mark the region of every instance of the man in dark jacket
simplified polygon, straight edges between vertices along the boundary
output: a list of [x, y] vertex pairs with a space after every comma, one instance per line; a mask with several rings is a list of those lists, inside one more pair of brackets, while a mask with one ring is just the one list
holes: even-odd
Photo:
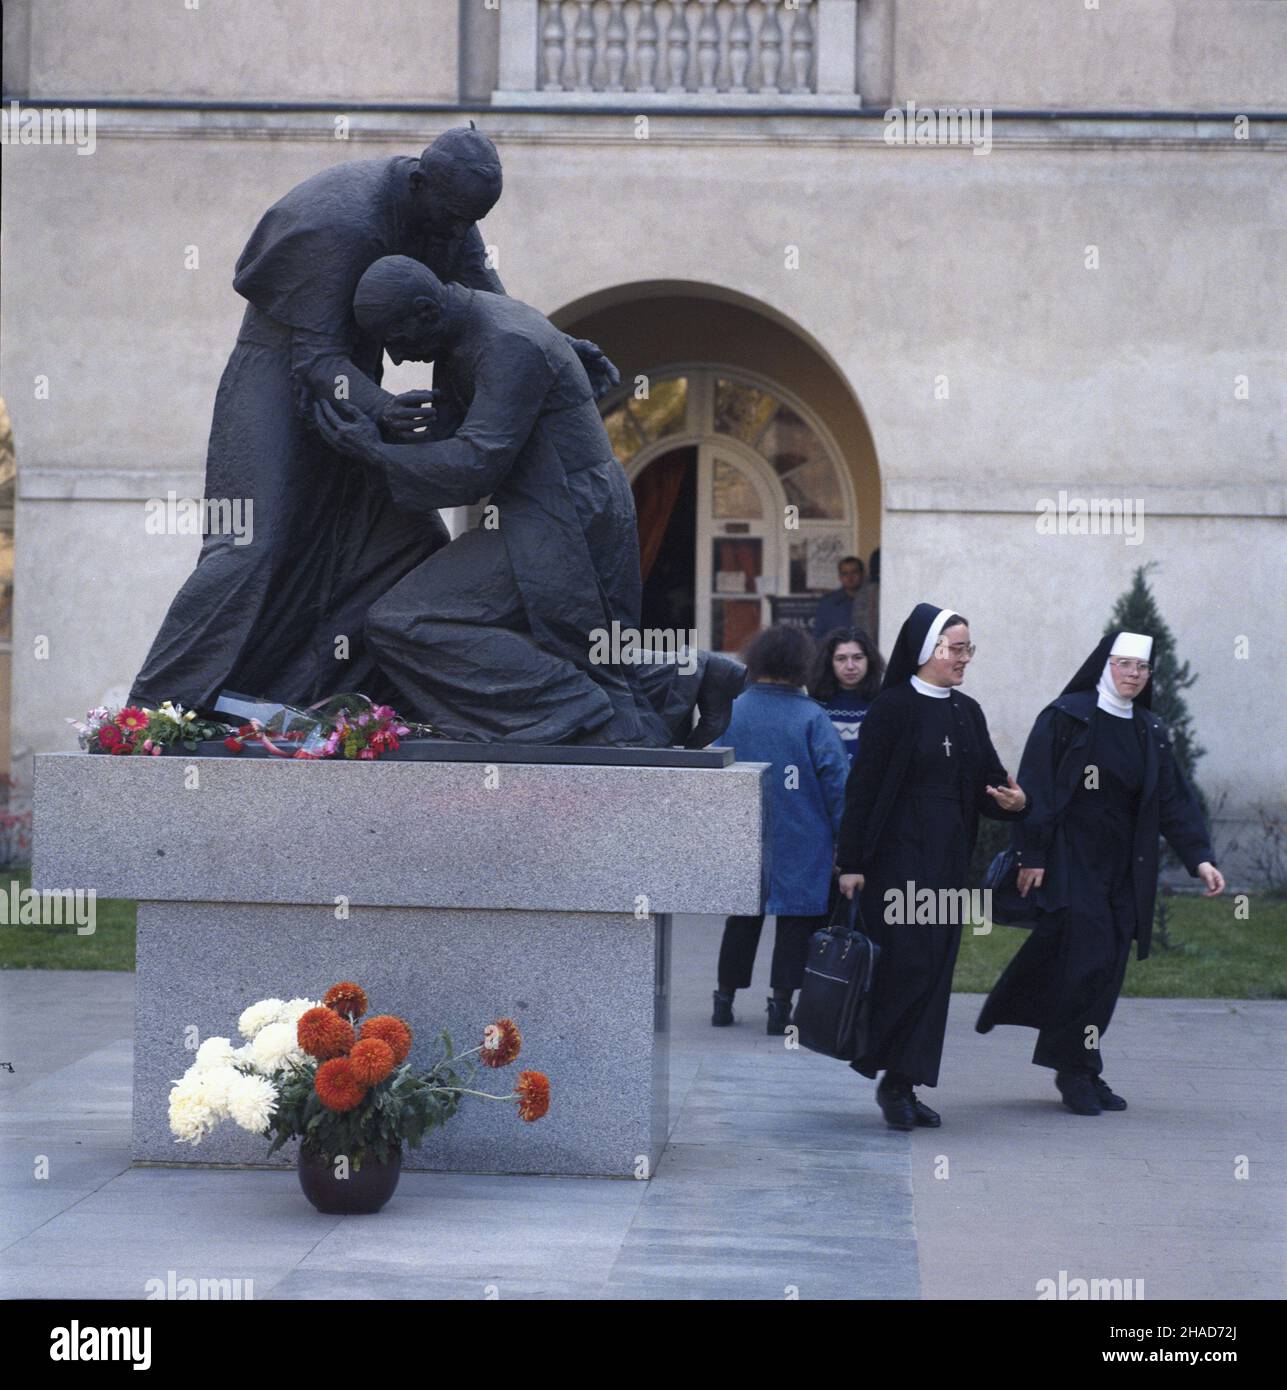
[[[196, 568], [177, 594], [132, 687], [130, 703], [156, 706], [167, 698], [210, 713], [224, 688], [292, 703], [308, 703], [341, 690], [360, 690], [378, 700], [393, 694], [364, 644], [363, 629], [370, 603], [449, 539], [437, 516], [408, 517], [393, 505], [385, 485], [340, 461], [303, 419], [302, 404], [318, 396], [347, 401], [391, 439], [404, 438], [429, 420], [429, 398], [424, 392], [394, 397], [381, 389], [382, 344], [357, 326], [352, 309], [354, 289], [366, 268], [383, 255], [404, 254], [433, 269], [440, 279], [503, 295], [477, 226], [501, 195], [501, 163], [491, 140], [471, 128], [447, 131], [417, 158], [403, 156], [335, 165], [294, 188], [264, 214], [237, 263], [233, 288], [249, 302], [216, 398], [206, 465], [206, 498], [239, 500], [251, 522], [251, 538], [208, 532]], [[617, 372], [592, 343], [573, 342], [599, 390], [614, 384]]]
[[386, 481], [395, 505], [410, 514], [489, 501], [482, 523], [424, 561], [371, 608], [366, 638], [404, 698], [400, 706], [452, 738], [661, 747], [686, 739], [695, 702], [707, 720], [692, 737], [706, 743], [724, 728], [743, 675], [740, 664], [694, 652], [685, 664], [634, 666], [597, 660], [597, 634], [614, 628], [638, 632], [641, 590], [635, 513], [628, 481], [614, 456], [585, 371], [564, 335], [536, 310], [506, 297], [441, 283], [427, 268], [403, 256], [381, 259], [362, 276], [353, 305], [361, 328], [384, 342], [392, 358], [432, 361], [451, 384], [441, 401], [441, 416], [422, 442], [388, 445], [362, 413], [319, 400], [318, 426], [333, 447], [367, 463]]
[[819, 601], [812, 626], [814, 638], [820, 642], [834, 629], [855, 627], [863, 631], [874, 640], [878, 640], [878, 603], [875, 585], [866, 581], [866, 567], [860, 557], [851, 555], [838, 562], [839, 588], [823, 596]]

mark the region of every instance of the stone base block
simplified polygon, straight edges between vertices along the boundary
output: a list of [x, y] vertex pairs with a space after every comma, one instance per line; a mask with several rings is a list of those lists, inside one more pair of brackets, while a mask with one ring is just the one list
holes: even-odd
[[[316, 996], [340, 978], [362, 983], [374, 1011], [404, 1016], [415, 1031], [413, 1058], [428, 1060], [430, 1043], [445, 1026], [458, 1051], [477, 1045], [486, 1022], [512, 1016], [523, 1032], [523, 1053], [515, 1064], [499, 1070], [480, 1068], [477, 1088], [504, 1094], [524, 1066], [543, 1071], [551, 1078], [552, 1109], [540, 1122], [521, 1122], [513, 1105], [467, 1098], [452, 1121], [403, 1158], [411, 1169], [639, 1177], [653, 1172], [665, 1141], [668, 1097], [667, 1060], [670, 919], [611, 914], [359, 907], [343, 922], [322, 906], [148, 902], [139, 906], [133, 1148], [136, 1160], [206, 1164], [267, 1163], [265, 1142], [225, 1121], [198, 1146], [175, 1143], [168, 1124], [169, 1086], [192, 1061], [184, 1042], [220, 1035], [234, 1037], [239, 1011], [259, 997]], [[289, 1166], [295, 1159], [290, 1146], [271, 1160]]]

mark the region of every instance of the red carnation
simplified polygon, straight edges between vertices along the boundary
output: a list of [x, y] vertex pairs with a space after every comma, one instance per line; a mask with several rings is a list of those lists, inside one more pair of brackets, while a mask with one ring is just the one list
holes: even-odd
[[97, 735], [99, 747], [111, 750], [122, 742], [122, 732], [115, 723], [108, 722], [98, 727]]
[[334, 1111], [343, 1112], [355, 1108], [364, 1098], [366, 1089], [354, 1074], [352, 1065], [347, 1057], [337, 1057], [325, 1062], [319, 1067], [315, 1077], [315, 1090], [323, 1105]]
[[350, 1022], [328, 1008], [316, 1007], [306, 1011], [300, 1018], [297, 1025], [297, 1039], [300, 1047], [310, 1055], [321, 1060], [339, 1057], [349, 1052], [355, 1040], [354, 1030]]

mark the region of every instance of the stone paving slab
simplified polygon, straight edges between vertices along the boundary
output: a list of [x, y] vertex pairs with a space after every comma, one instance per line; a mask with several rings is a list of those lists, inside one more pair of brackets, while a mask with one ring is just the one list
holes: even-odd
[[[1105, 1078], [1129, 1101], [1127, 1111], [1080, 1118], [1061, 1108], [1050, 1071], [1031, 1065], [1033, 1030], [1000, 1026], [985, 1037], [972, 1031], [982, 997], [954, 995], [942, 1071], [932, 1102], [944, 1117], [941, 1131], [917, 1131], [912, 1140], [912, 1170], [923, 1295], [928, 1298], [1034, 1298], [1038, 1279], [1068, 1277], [1142, 1279], [1144, 1298], [1279, 1299], [1287, 1292], [1287, 1026], [1287, 1006], [1274, 1002], [1123, 999], [1103, 1039]], [[1249, 1159], [1248, 1179], [1234, 1176], [1237, 1155]]]
[[[1265, 1299], [1283, 1296], [1287, 1228], [1283, 1206], [1287, 1008], [1270, 1002], [1123, 1000], [1106, 1040], [1107, 1075], [1131, 1103], [1128, 1112], [1086, 1119], [1061, 1110], [1048, 1074], [1030, 1065], [1032, 1034], [1014, 1028], [974, 1034], [979, 997], [954, 996], [941, 1085], [925, 1095], [944, 1114], [944, 1129], [899, 1136], [884, 1128], [869, 1082], [833, 1061], [790, 1049], [762, 1032], [768, 940], [755, 987], [737, 998], [738, 1026], [714, 1031], [707, 1020], [721, 921], [680, 917], [674, 929], [670, 1140], [653, 1181], [405, 1173], [395, 1198], [379, 1217], [325, 1218], [308, 1206], [292, 1172], [129, 1167], [130, 992], [120, 976], [29, 974], [0, 976], [2, 1035], [30, 1049], [17, 1075], [0, 1080], [4, 1219], [0, 1290], [5, 1296], [141, 1297], [150, 1277], [252, 1279], [255, 1298], [545, 1299], [1034, 1298], [1039, 1277], [1143, 1279], [1145, 1298]], [[47, 1185], [33, 1179], [33, 1157], [50, 1158]], [[1250, 1179], [1233, 1177], [1235, 1155], [1248, 1155]]]

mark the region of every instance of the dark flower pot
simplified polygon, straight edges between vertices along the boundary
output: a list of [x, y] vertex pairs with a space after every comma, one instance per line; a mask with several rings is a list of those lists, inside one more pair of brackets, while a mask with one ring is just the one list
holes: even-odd
[[325, 1214], [348, 1215], [377, 1213], [387, 1202], [397, 1188], [401, 1167], [401, 1151], [396, 1151], [386, 1163], [368, 1156], [357, 1171], [351, 1170], [347, 1179], [339, 1179], [335, 1176], [333, 1163], [321, 1155], [301, 1148], [298, 1158], [298, 1176], [304, 1194], [317, 1210]]

